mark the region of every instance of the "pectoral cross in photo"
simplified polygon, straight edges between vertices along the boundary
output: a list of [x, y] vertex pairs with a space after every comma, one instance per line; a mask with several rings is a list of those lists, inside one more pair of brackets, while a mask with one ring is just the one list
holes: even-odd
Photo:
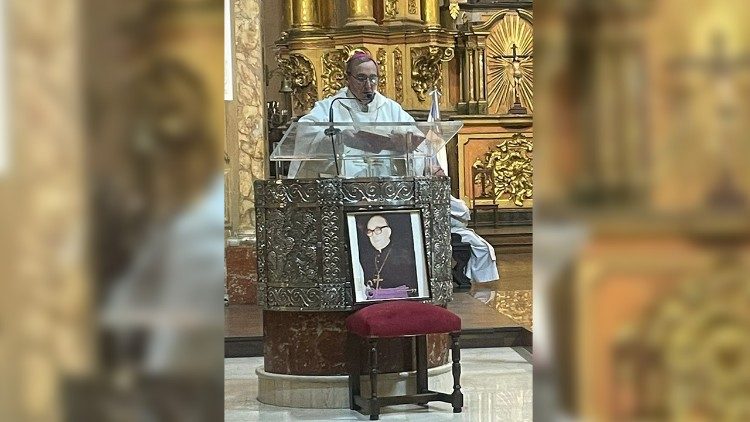
[[384, 281], [383, 280], [383, 278], [378, 274], [370, 280], [371, 283], [374, 289], [379, 289], [380, 282]]

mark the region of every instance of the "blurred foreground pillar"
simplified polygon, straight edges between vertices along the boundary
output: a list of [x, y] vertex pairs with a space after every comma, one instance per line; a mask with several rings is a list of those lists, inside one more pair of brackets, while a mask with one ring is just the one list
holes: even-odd
[[[228, 298], [230, 304], [257, 304], [257, 284], [255, 266], [255, 226], [253, 181], [267, 177], [267, 160], [268, 152], [265, 140], [265, 99], [261, 33], [260, 0], [233, 0], [232, 42], [234, 49], [232, 64], [234, 75], [234, 99], [225, 103], [226, 117], [226, 146], [225, 187], [227, 247], [226, 252], [227, 277], [226, 284]], [[301, 0], [293, 0], [293, 20], [300, 23], [297, 15], [301, 7]], [[317, 2], [309, 1], [307, 8], [317, 7]]]
[[10, 95], [12, 132], [6, 127], [0, 129], [8, 135], [9, 167], [0, 176], [0, 201], [6, 229], [0, 242], [7, 247], [7, 268], [2, 268], [4, 302], [0, 306], [0, 320], [5, 321], [0, 341], [0, 407], [6, 411], [0, 417], [4, 420], [55, 420], [61, 417], [61, 382], [66, 376], [85, 374], [93, 368], [92, 331], [85, 323], [91, 314], [91, 288], [86, 258], [87, 216], [86, 144], [82, 95], [81, 63], [83, 44], [81, 40], [81, 11], [76, 0], [61, 0], [56, 2], [16, 1], [5, 7], [3, 19], [12, 25], [2, 27], [9, 30], [7, 52]]

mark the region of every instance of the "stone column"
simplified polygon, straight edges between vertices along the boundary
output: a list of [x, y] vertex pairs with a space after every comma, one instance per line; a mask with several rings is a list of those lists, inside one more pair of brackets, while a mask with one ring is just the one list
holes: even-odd
[[292, 28], [300, 30], [312, 30], [321, 28], [319, 8], [318, 0], [292, 0], [293, 5], [292, 12], [292, 21], [293, 23]]
[[371, 0], [348, 0], [348, 17], [345, 26], [354, 26], [377, 25], [373, 16], [373, 9]]
[[[230, 304], [257, 304], [257, 285], [255, 267], [255, 214], [253, 180], [267, 178], [266, 158], [269, 154], [265, 139], [265, 102], [264, 89], [257, 89], [263, 79], [261, 29], [262, 24], [260, 0], [233, 0], [234, 80], [236, 94], [234, 100], [226, 104], [227, 127], [226, 148], [230, 168], [229, 187], [226, 191], [225, 201], [229, 202], [231, 213], [231, 236], [228, 240], [226, 255], [227, 279], [226, 286]], [[285, 4], [285, 14], [292, 12], [293, 0]]]
[[428, 28], [441, 28], [440, 19], [439, 0], [421, 0], [421, 13], [422, 19]]

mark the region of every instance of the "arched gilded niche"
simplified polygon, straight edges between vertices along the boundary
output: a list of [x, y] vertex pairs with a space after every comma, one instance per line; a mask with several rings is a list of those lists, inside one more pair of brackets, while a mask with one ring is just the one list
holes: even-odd
[[533, 19], [531, 14], [524, 10], [513, 11], [505, 10], [497, 13], [484, 24], [481, 29], [490, 29], [485, 42], [486, 48], [487, 94], [488, 114], [506, 114], [515, 101], [516, 90], [522, 106], [527, 108], [529, 113], [533, 113]]

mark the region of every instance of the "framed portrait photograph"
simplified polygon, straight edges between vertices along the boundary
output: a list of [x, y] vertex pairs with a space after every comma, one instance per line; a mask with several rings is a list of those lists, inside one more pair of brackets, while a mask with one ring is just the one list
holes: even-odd
[[406, 299], [426, 299], [430, 297], [428, 276], [421, 214], [419, 210], [395, 210], [383, 211], [351, 212], [347, 214], [347, 224], [355, 294], [355, 304], [376, 301]]

